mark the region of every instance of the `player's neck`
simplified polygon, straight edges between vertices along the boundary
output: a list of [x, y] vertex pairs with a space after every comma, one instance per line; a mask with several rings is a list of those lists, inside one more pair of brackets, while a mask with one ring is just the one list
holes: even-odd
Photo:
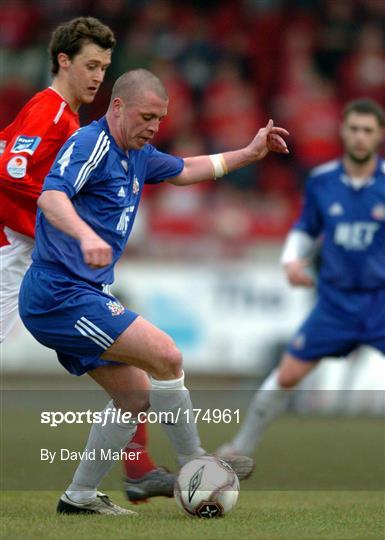
[[377, 159], [374, 154], [367, 162], [363, 163], [358, 163], [354, 161], [346, 154], [343, 158], [343, 164], [346, 171], [349, 177], [369, 181], [375, 171], [377, 164]]
[[59, 78], [60, 77], [55, 77], [52, 82], [50, 86], [53, 90], [57, 92], [68, 104], [73, 112], [77, 112], [81, 104], [81, 102], [73, 95], [65, 81]]

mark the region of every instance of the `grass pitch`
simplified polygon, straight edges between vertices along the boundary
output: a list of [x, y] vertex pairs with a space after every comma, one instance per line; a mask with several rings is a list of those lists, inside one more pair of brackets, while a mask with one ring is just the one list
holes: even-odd
[[[232, 540], [239, 538], [246, 540], [310, 540], [314, 539], [345, 540], [384, 540], [384, 523], [383, 494], [379, 492], [333, 492], [325, 491], [311, 492], [243, 491], [235, 511], [224, 518], [215, 520], [192, 519], [182, 514], [171, 499], [154, 499], [148, 504], [137, 506], [138, 517], [92, 516], [56, 516], [54, 510], [60, 492], [7, 492], [2, 495], [3, 520], [2, 537], [17, 540], [109, 540], [141, 539], [146, 540], [199, 540], [204, 539], [217, 540]], [[112, 492], [113, 501], [125, 505], [124, 496], [119, 492]]]
[[[0, 528], [0, 540], [180, 540], [314, 540], [319, 539], [342, 540], [385, 540], [384, 489], [384, 418], [346, 417], [308, 417], [289, 415], [282, 417], [271, 426], [256, 453], [256, 468], [252, 478], [241, 484], [240, 498], [233, 512], [222, 519], [214, 520], [191, 519], [183, 515], [172, 499], [153, 499], [150, 503], [134, 507], [126, 501], [122, 492], [122, 467], [117, 462], [101, 487], [116, 503], [138, 510], [137, 517], [89, 516], [57, 516], [55, 510], [58, 498], [71, 479], [77, 463], [68, 461], [49, 464], [40, 460], [40, 448], [82, 450], [89, 430], [89, 425], [71, 425], [52, 428], [40, 423], [40, 410], [76, 410], [74, 393], [54, 391], [50, 394], [40, 391], [13, 391], [4, 395], [1, 431], [2, 439], [1, 477], [2, 483], [0, 506], [2, 517]], [[152, 455], [158, 463], [175, 470], [174, 454], [159, 425], [150, 425], [149, 430]], [[230, 439], [238, 426], [234, 424], [201, 424], [199, 426], [202, 440], [208, 451], [212, 451], [222, 442]], [[226, 406], [244, 406], [241, 393], [226, 393]], [[91, 396], [80, 393], [89, 405]], [[211, 405], [215, 397], [211, 391], [208, 398]]]

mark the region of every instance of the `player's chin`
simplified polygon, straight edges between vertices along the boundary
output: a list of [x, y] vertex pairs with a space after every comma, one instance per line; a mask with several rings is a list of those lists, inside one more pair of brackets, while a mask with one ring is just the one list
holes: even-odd
[[82, 98], [82, 102], [85, 104], [91, 104], [94, 100], [96, 96], [97, 92], [91, 92], [93, 93], [88, 93], [83, 95]]
[[140, 149], [144, 147], [149, 141], [149, 139], [144, 138], [140, 137], [135, 141], [136, 145], [136, 149]]

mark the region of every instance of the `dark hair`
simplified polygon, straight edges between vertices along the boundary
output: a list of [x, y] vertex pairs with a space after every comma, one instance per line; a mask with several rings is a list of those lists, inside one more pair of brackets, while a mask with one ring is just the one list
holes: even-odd
[[368, 98], [364, 98], [348, 102], [343, 111], [343, 119], [345, 120], [350, 113], [354, 112], [360, 114], [368, 114], [372, 115], [376, 117], [379, 124], [382, 128], [385, 124], [385, 112], [383, 108], [376, 102]]
[[104, 49], [113, 49], [116, 43], [112, 30], [97, 19], [92, 17], [79, 17], [61, 24], [53, 31], [49, 46], [49, 50], [51, 61], [51, 74], [56, 75], [59, 70], [59, 65], [57, 57], [59, 53], [65, 53], [71, 59], [79, 53], [83, 45], [87, 43], [94, 43]]

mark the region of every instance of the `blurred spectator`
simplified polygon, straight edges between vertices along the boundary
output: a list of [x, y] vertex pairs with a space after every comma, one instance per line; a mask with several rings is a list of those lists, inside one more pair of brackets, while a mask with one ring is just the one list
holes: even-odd
[[332, 79], [337, 75], [341, 62], [346, 54], [351, 48], [353, 43], [358, 25], [357, 17], [355, 17], [357, 9], [357, 2], [350, 0], [326, 0], [324, 3], [324, 9], [321, 14], [321, 18], [316, 29], [316, 44], [314, 54], [317, 67], [320, 72], [326, 77]]
[[233, 253], [262, 238], [281, 239], [291, 224], [299, 201], [298, 187], [310, 168], [339, 154], [341, 148], [337, 135], [342, 103], [349, 99], [368, 96], [385, 105], [385, 68], [383, 22], [385, 18], [385, 2], [380, 0], [242, 0], [235, 2], [228, 0], [116, 0], [0, 0], [0, 48], [3, 80], [0, 86], [0, 126], [6, 125], [13, 114], [34, 92], [45, 85], [48, 79], [46, 42], [51, 30], [58, 22], [86, 14], [98, 17], [111, 26], [119, 39], [105, 83], [92, 106], [80, 111], [83, 124], [103, 114], [108, 102], [111, 81], [128, 69], [142, 67], [152, 69], [163, 79], [170, 96], [169, 116], [163, 121], [155, 143], [159, 148], [182, 156], [216, 152], [247, 144], [269, 117], [290, 130], [290, 156], [283, 159], [274, 156], [215, 182], [209, 182], [183, 192], [171, 186], [167, 189], [145, 188], [142, 235], [149, 233], [147, 246], [154, 250], [160, 235], [171, 236], [187, 250], [186, 238], [212, 253], [218, 240]]
[[242, 79], [238, 64], [231, 59], [220, 61], [213, 79], [204, 92], [202, 102], [202, 131], [213, 146], [209, 149], [214, 152], [221, 151], [234, 147], [238, 148], [248, 144], [255, 134], [258, 128], [264, 123], [265, 119], [259, 106], [256, 89], [248, 82]]
[[371, 23], [363, 25], [358, 35], [353, 51], [349, 54], [341, 67], [339, 80], [341, 96], [343, 100], [347, 100], [357, 98], [364, 95], [377, 101], [384, 106], [385, 104], [385, 60], [383, 27], [378, 24]]
[[36, 35], [36, 31], [39, 27], [40, 17], [40, 12], [38, 3], [25, 0], [0, 0], [0, 47], [8, 47], [12, 49], [18, 49], [30, 45], [33, 41]]

